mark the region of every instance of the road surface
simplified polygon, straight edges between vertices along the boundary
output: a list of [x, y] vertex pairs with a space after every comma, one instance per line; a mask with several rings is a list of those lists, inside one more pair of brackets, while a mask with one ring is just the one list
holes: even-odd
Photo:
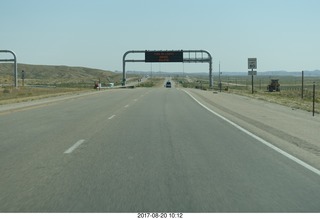
[[320, 212], [320, 176], [273, 150], [210, 112], [200, 105], [182, 89], [161, 87], [153, 89], [137, 89], [109, 90], [90, 95], [0, 113], [0, 212]]

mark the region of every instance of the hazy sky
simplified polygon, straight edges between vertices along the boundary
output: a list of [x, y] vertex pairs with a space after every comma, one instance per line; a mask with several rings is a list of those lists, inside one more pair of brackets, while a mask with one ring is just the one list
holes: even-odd
[[[6, 49], [13, 50], [17, 55], [18, 63], [79, 66], [98, 68], [108, 70], [122, 70], [122, 55], [129, 50], [174, 50], [203, 49], [209, 51], [213, 57], [213, 67], [216, 72], [221, 61], [221, 71], [247, 71], [247, 58], [256, 57], [258, 61], [258, 71], [267, 71], [280, 70], [295, 71], [320, 69], [320, 0], [314, 0], [166, 0], [0, 0], [0, 49]], [[208, 64], [190, 64], [128, 63], [127, 69], [131, 70], [176, 71], [195, 72], [208, 70]], [[0, 54], [0, 59], [9, 55]], [[137, 58], [132, 54], [131, 58]]]

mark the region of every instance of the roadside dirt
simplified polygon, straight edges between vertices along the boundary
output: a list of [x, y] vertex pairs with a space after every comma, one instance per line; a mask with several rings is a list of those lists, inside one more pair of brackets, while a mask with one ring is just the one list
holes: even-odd
[[320, 169], [320, 117], [317, 113], [313, 118], [312, 113], [301, 110], [299, 110], [277, 104], [251, 98], [234, 94], [224, 93], [214, 93], [211, 91], [205, 91], [193, 89], [185, 89], [209, 108], [230, 120], [238, 124], [242, 127], [271, 143], [279, 148], [313, 166], [318, 169]]

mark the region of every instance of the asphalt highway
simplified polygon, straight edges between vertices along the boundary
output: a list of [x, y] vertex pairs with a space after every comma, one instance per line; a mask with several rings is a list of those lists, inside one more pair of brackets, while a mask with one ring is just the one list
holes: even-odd
[[284, 156], [231, 125], [201, 106], [182, 89], [164, 88], [110, 90], [97, 92], [96, 94], [0, 113], [0, 212], [320, 212], [320, 176]]

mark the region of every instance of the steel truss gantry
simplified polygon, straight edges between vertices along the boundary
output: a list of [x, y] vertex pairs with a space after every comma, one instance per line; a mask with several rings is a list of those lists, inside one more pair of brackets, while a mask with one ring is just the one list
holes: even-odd
[[[183, 63], [209, 63], [209, 84], [210, 88], [213, 88], [212, 66], [212, 57], [210, 53], [208, 51], [204, 50], [174, 50], [171, 52], [183, 52]], [[127, 62], [145, 62], [145, 59], [128, 59], [127, 61], [126, 57], [128, 54], [135, 53], [141, 53], [150, 52], [149, 50], [131, 50], [124, 53], [123, 58], [123, 79], [122, 84], [125, 85], [126, 83], [126, 72], [125, 68]], [[168, 52], [168, 50], [164, 51], [163, 50], [159, 51], [157, 50], [152, 52]]]

